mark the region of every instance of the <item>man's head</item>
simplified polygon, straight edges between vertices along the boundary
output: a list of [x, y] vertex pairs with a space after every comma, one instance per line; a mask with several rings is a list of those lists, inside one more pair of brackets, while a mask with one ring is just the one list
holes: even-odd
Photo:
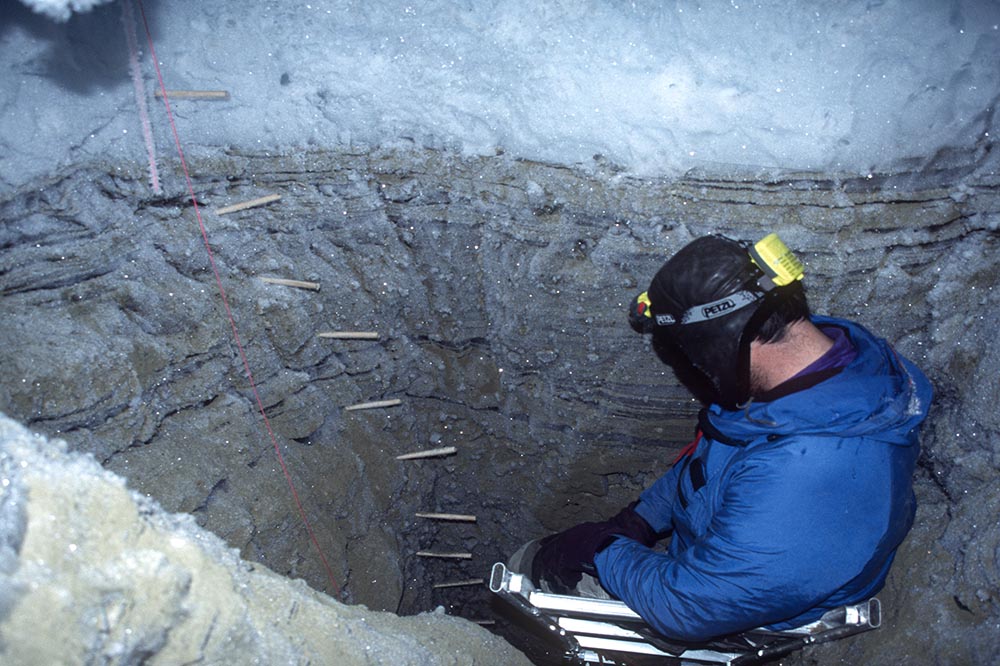
[[708, 378], [721, 405], [731, 408], [746, 401], [750, 396], [749, 347], [751, 341], [779, 342], [789, 324], [810, 316], [801, 281], [801, 265], [774, 234], [754, 245], [739, 242], [719, 235], [701, 237], [688, 244], [667, 261], [654, 276], [647, 292], [635, 303], [642, 316], [633, 317], [633, 325], [652, 333], [654, 346], [661, 358], [673, 364], [667, 351], [677, 348], [690, 363]]

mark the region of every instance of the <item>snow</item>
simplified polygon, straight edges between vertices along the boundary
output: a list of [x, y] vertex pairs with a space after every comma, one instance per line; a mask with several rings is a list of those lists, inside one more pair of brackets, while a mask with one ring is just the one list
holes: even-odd
[[[973, 163], [997, 134], [994, 110], [1000, 91], [1000, 2], [977, 0], [903, 0], [672, 2], [398, 2], [146, 2], [137, 13], [140, 48], [148, 52], [142, 14], [146, 16], [167, 88], [229, 90], [228, 101], [172, 101], [184, 147], [279, 151], [406, 144], [587, 166], [596, 156], [638, 176], [673, 176], [690, 170], [791, 169], [853, 174], [921, 169], [944, 154]], [[128, 63], [121, 2], [25, 0], [38, 14], [17, 3], [5, 3], [0, 28], [0, 56], [7, 65], [0, 74], [0, 151], [0, 191], [89, 158], [145, 164], [147, 158]], [[158, 155], [162, 160], [175, 154], [162, 102], [151, 95], [157, 84], [149, 53], [141, 54]]]
[[24, 0], [25, 4], [32, 8], [36, 12], [46, 15], [58, 21], [65, 21], [69, 19], [74, 12], [86, 12], [96, 6], [111, 1], [109, 0]]

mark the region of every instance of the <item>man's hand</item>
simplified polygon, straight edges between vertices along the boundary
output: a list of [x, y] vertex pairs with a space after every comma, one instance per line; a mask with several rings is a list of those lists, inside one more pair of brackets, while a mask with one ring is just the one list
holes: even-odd
[[539, 549], [533, 558], [530, 575], [535, 585], [541, 587], [543, 579], [554, 593], [563, 594], [570, 593], [580, 581], [583, 573], [596, 576], [594, 557], [617, 536], [626, 536], [650, 547], [657, 539], [656, 533], [634, 509], [638, 502], [634, 502], [608, 521], [583, 523], [544, 538], [539, 544]]

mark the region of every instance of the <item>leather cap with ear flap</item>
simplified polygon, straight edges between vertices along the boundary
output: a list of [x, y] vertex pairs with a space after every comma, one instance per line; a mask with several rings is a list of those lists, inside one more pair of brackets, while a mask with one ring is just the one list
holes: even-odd
[[749, 338], [746, 334], [748, 326], [765, 300], [765, 292], [757, 283], [764, 274], [753, 262], [745, 246], [737, 241], [717, 235], [697, 238], [680, 250], [663, 265], [654, 277], [648, 291], [652, 318], [656, 322], [654, 338], [661, 336], [681, 349], [693, 366], [705, 374], [718, 394], [719, 404], [731, 409], [749, 399]]

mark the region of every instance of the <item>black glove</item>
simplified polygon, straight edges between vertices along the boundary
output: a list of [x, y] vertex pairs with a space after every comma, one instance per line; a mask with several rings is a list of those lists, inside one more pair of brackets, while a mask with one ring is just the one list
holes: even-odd
[[544, 579], [553, 593], [568, 594], [580, 581], [583, 573], [596, 576], [594, 557], [617, 536], [625, 536], [651, 547], [657, 540], [656, 532], [634, 509], [638, 502], [634, 502], [611, 519], [603, 522], [586, 522], [549, 536], [541, 540], [539, 549], [532, 560], [531, 579], [538, 588]]

